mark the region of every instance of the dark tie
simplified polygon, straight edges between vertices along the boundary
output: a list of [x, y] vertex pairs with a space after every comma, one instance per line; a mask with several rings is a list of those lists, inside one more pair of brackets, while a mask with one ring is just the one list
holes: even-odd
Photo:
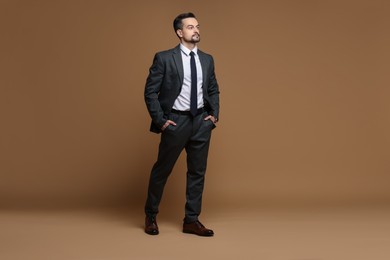
[[190, 113], [194, 116], [198, 115], [197, 114], [197, 73], [194, 55], [195, 55], [195, 53], [191, 51], [190, 53], [191, 59], [190, 58], [191, 74], [191, 88], [190, 107]]

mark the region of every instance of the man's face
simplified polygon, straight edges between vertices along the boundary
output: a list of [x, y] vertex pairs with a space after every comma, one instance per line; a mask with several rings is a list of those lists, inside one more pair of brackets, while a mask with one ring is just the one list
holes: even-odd
[[177, 29], [177, 34], [178, 34], [182, 41], [190, 43], [198, 43], [200, 40], [199, 25], [196, 19], [194, 18], [187, 18], [182, 20], [183, 26], [183, 28], [178, 30]]

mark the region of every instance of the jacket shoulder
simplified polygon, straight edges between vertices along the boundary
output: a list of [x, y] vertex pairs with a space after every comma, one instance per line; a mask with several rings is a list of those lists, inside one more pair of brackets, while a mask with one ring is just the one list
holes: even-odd
[[169, 56], [176, 52], [177, 52], [177, 47], [170, 49], [157, 52], [156, 55], [156, 56], [165, 57]]
[[198, 50], [198, 55], [202, 57], [203, 59], [208, 61], [209, 62], [213, 64], [214, 63], [214, 59], [212, 55], [204, 52], [200, 50]]
[[209, 58], [213, 59], [213, 56], [212, 55], [200, 50], [198, 50], [198, 54], [202, 55]]

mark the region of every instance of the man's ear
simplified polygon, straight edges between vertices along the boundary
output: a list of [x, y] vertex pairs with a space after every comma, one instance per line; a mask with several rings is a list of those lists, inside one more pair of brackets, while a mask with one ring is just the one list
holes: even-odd
[[176, 32], [178, 36], [178, 37], [182, 38], [183, 37], [183, 33], [181, 29], [178, 29]]

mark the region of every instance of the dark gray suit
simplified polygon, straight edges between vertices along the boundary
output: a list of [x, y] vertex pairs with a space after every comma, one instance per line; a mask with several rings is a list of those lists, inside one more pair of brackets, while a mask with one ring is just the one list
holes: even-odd
[[[172, 113], [173, 104], [180, 93], [183, 83], [184, 73], [180, 45], [175, 48], [157, 53], [150, 69], [145, 88], [145, 101], [152, 120], [150, 131], [157, 133], [162, 133], [159, 148], [158, 158], [152, 169], [149, 182], [148, 195], [145, 207], [146, 215], [153, 217], [158, 213], [158, 208], [165, 184], [173, 168], [176, 161], [183, 149], [187, 151], [187, 183], [185, 213], [185, 221], [190, 222], [197, 220], [200, 213], [209, 145], [212, 129], [216, 127], [211, 120], [204, 120], [205, 116], [212, 115], [218, 119], [219, 111], [219, 89], [214, 71], [214, 62], [212, 56], [198, 50], [199, 59], [202, 67], [203, 81], [203, 97], [204, 105], [203, 112], [194, 117], [189, 115]], [[163, 132], [161, 129], [168, 119], [176, 122], [177, 126], [169, 125]]]

